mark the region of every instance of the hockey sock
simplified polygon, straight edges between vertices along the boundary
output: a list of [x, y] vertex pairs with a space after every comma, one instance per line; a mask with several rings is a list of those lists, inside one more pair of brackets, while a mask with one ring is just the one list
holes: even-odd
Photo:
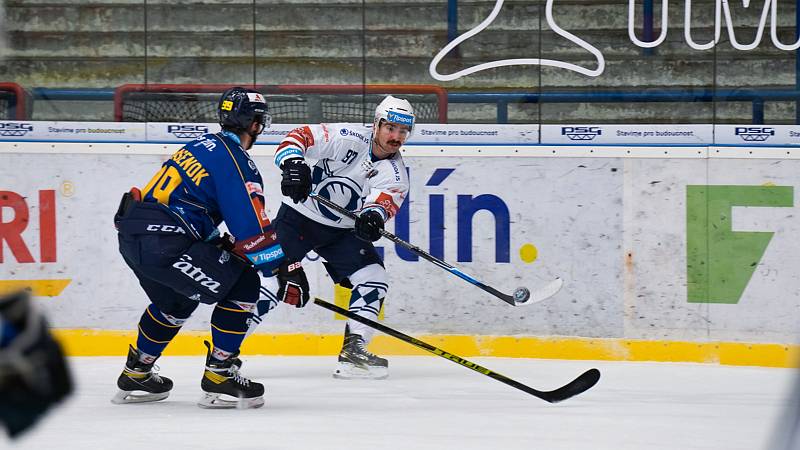
[[259, 295], [256, 305], [256, 309], [248, 320], [248, 328], [245, 336], [251, 335], [262, 321], [264, 316], [278, 305], [279, 301], [277, 297], [277, 293], [279, 289], [279, 282], [277, 276], [273, 276], [266, 277], [259, 271], [260, 284]]
[[[350, 299], [349, 310], [359, 315], [376, 321], [388, 289], [387, 277], [384, 268], [377, 264], [371, 264], [357, 271], [348, 277], [353, 286]], [[348, 320], [347, 324], [350, 333], [361, 335], [366, 343], [370, 341], [374, 331], [369, 327], [353, 320]]]
[[[154, 304], [150, 304], [142, 315], [139, 322], [138, 328], [137, 349], [148, 359], [154, 360], [159, 357], [165, 348], [178, 332], [189, 316], [182, 318], [163, 313]], [[142, 362], [148, 363], [153, 361], [142, 360]]]
[[225, 300], [217, 304], [212, 314], [211, 321], [211, 328], [213, 345], [219, 356], [223, 356], [223, 352], [230, 354], [238, 352], [248, 328], [248, 320], [252, 315], [255, 309], [255, 304], [235, 301]]

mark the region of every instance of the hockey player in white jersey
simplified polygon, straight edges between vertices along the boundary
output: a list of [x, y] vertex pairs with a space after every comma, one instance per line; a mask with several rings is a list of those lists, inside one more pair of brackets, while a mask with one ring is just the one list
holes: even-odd
[[[381, 259], [372, 243], [378, 240], [385, 223], [395, 215], [403, 203], [409, 188], [407, 173], [399, 150], [412, 133], [415, 119], [413, 108], [407, 100], [387, 96], [377, 107], [372, 127], [347, 124], [324, 124], [303, 126], [292, 131], [282, 140], [276, 152], [275, 163], [283, 170], [281, 189], [284, 196], [283, 203], [274, 221], [281, 246], [288, 258], [299, 262], [311, 249], [323, 258], [326, 269], [335, 282], [353, 288], [348, 310], [376, 321], [388, 288], [388, 278]], [[350, 319], [345, 327], [344, 342], [334, 374], [335, 378], [366, 378], [381, 379], [388, 377], [388, 361], [365, 350], [371, 338], [371, 329]], [[354, 221], [340, 216], [308, 197], [312, 189], [316, 193], [357, 214], [359, 218]]]

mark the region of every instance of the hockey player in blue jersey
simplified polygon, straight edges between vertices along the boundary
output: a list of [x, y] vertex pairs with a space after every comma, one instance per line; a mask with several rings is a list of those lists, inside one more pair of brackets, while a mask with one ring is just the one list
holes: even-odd
[[[225, 92], [218, 103], [221, 132], [204, 136], [178, 149], [141, 191], [135, 188], [125, 195], [115, 216], [120, 252], [151, 301], [139, 320], [136, 347], [130, 346], [126, 365], [117, 382], [120, 392], [111, 400], [118, 404], [166, 399], [173, 384], [171, 380], [153, 372], [154, 363], [200, 303], [215, 304], [211, 319], [212, 346], [206, 341], [208, 351], [201, 387], [205, 394], [198, 404], [202, 407], [258, 407], [263, 405], [264, 386], [240, 375], [239, 349], [258, 302], [274, 307], [280, 300], [302, 308], [309, 299], [308, 282], [300, 264], [285, 257], [265, 210], [262, 176], [247, 152], [271, 121], [266, 102], [261, 94], [253, 90], [237, 87]], [[221, 236], [217, 227], [223, 220], [233, 239]]]

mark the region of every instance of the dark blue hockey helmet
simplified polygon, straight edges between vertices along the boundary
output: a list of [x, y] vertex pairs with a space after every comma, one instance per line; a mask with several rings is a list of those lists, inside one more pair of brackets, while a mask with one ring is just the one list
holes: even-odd
[[245, 130], [255, 121], [262, 125], [262, 130], [270, 126], [271, 122], [271, 118], [268, 106], [262, 94], [254, 90], [241, 87], [234, 87], [227, 90], [221, 97], [218, 108], [220, 125], [225, 129], [240, 130]]

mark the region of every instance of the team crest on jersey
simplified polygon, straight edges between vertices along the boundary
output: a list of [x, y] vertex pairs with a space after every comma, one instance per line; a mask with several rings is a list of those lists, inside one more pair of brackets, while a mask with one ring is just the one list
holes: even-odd
[[[330, 177], [320, 182], [316, 187], [318, 194], [351, 211], [356, 211], [360, 209], [362, 205], [362, 201], [360, 193], [362, 188], [356, 184], [351, 179], [342, 177]], [[335, 222], [341, 222], [341, 216], [323, 206], [318, 204], [319, 211], [325, 217]]]
[[248, 160], [248, 165], [255, 174], [258, 174], [258, 170], [253, 160], [249, 159]]

